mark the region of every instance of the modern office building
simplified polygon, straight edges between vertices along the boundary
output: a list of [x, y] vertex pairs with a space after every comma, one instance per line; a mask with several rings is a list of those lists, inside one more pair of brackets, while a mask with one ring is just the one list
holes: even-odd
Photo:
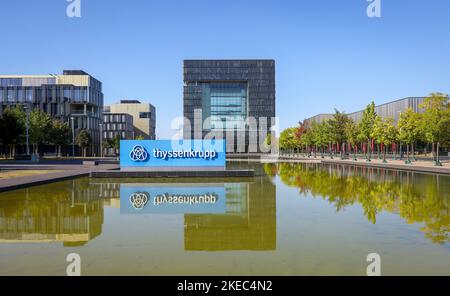
[[133, 138], [140, 137], [140, 136], [146, 139], [152, 140], [156, 138], [156, 112], [155, 107], [151, 104], [146, 103], [142, 103], [137, 100], [121, 100], [120, 103], [110, 105], [106, 107], [107, 111], [114, 114], [128, 114], [132, 116], [134, 129], [134, 134]]
[[102, 121], [103, 103], [102, 83], [82, 70], [65, 70], [62, 75], [40, 75], [30, 76], [20, 75], [12, 76], [0, 75], [0, 112], [8, 106], [20, 105], [29, 107], [29, 109], [39, 109], [64, 122], [68, 122], [76, 134], [82, 129], [86, 129], [91, 133], [92, 142], [88, 150], [88, 154], [93, 155], [99, 155], [100, 149], [100, 125]]
[[[401, 99], [397, 100], [376, 106], [375, 109], [376, 113], [383, 118], [389, 117], [393, 118], [395, 122], [399, 122], [398, 121], [400, 114], [409, 108], [412, 108], [415, 112], [420, 113], [424, 111], [418, 106], [424, 101], [425, 97], [408, 97]], [[319, 123], [323, 121], [327, 120], [333, 117], [333, 114], [329, 114], [320, 114], [307, 119], [306, 118], [306, 122], [310, 123], [315, 122]], [[354, 122], [359, 122], [363, 115], [364, 110], [360, 110], [360, 111], [349, 113], [348, 116], [353, 119]]]
[[275, 60], [184, 60], [184, 113], [185, 121], [183, 135], [184, 139], [201, 139], [213, 135], [217, 138], [225, 138], [227, 143], [227, 152], [241, 153], [256, 152], [263, 152], [263, 142], [275, 124]]
[[[103, 115], [103, 124], [102, 129], [103, 143], [109, 139], [113, 139], [118, 137], [122, 140], [130, 140], [134, 139], [134, 134], [133, 117], [126, 113], [108, 113], [104, 112]], [[118, 152], [111, 148], [103, 148], [103, 155], [114, 155]]]

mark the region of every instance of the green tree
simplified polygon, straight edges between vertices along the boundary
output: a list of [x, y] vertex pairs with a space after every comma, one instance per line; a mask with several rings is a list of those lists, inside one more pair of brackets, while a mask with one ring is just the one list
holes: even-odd
[[[356, 152], [357, 148], [356, 147], [359, 142], [359, 138], [360, 132], [358, 127], [359, 126], [355, 124], [353, 120], [349, 118], [349, 119], [346, 124], [345, 129], [345, 136], [347, 140], [347, 141], [353, 148], [353, 160], [357, 160], [356, 156]], [[349, 153], [351, 152], [350, 150]]]
[[116, 156], [117, 156], [120, 149], [120, 142], [121, 138], [120, 135], [116, 135], [115, 137], [106, 139], [105, 143], [104, 144], [105, 148], [108, 148], [113, 149], [115, 157]]
[[311, 146], [314, 144], [313, 139], [313, 133], [311, 129], [312, 128], [308, 128], [302, 136], [301, 139], [301, 144], [305, 146], [305, 151], [309, 158], [311, 155]]
[[433, 93], [425, 99], [423, 104], [420, 107], [424, 109], [424, 113], [422, 114], [421, 129], [425, 140], [433, 145], [433, 150], [436, 143], [436, 152], [435, 165], [442, 165], [439, 159], [439, 150], [441, 145], [447, 145], [450, 140], [450, 121], [449, 96], [441, 93]]
[[135, 137], [135, 140], [144, 140], [144, 136], [140, 135], [139, 135]]
[[329, 130], [327, 121], [325, 121], [315, 126], [314, 134], [314, 142], [317, 147], [320, 147], [321, 151], [321, 158], [324, 158], [325, 147], [329, 142]]
[[87, 148], [90, 144], [92, 140], [90, 133], [85, 129], [81, 129], [78, 134], [76, 138], [76, 143], [81, 147], [82, 151], [82, 156], [86, 158], [86, 154]]
[[[13, 157], [15, 153], [15, 149], [16, 145], [22, 144], [25, 140], [25, 136], [26, 131], [25, 122], [26, 115], [22, 108], [18, 106], [13, 107], [7, 107], [3, 112], [0, 119], [0, 140], [3, 146], [9, 147], [9, 151], [10, 157]], [[7, 152], [6, 156], [9, 154]]]
[[314, 147], [314, 158], [318, 157], [317, 156], [317, 151], [320, 144], [320, 139], [318, 134], [319, 130], [319, 125], [317, 122], [313, 121], [308, 131], [311, 142], [311, 143]]
[[50, 133], [50, 140], [51, 144], [55, 146], [57, 152], [57, 156], [61, 157], [61, 147], [64, 145], [68, 145], [70, 144], [71, 134], [71, 130], [69, 125], [68, 122], [63, 122], [59, 120], [53, 120], [52, 125], [52, 127]]
[[359, 124], [359, 129], [361, 134], [360, 137], [366, 141], [367, 141], [367, 145], [366, 154], [367, 161], [371, 161], [371, 144], [372, 140], [371, 136], [376, 118], [377, 115], [375, 111], [375, 103], [372, 101], [366, 108], [363, 112], [362, 118]]
[[409, 107], [406, 111], [401, 113], [399, 118], [398, 125], [399, 139], [401, 142], [406, 144], [407, 150], [407, 157], [406, 164], [411, 164], [410, 157], [410, 146], [414, 154], [414, 149], [413, 147], [415, 142], [419, 139], [421, 131], [420, 130], [420, 124], [421, 120], [420, 119], [421, 116], [410, 108]]
[[394, 124], [394, 120], [390, 117], [382, 119], [381, 117], [377, 116], [374, 123], [374, 127], [371, 136], [379, 145], [383, 146], [383, 162], [387, 162], [386, 159], [386, 155], [388, 146], [395, 142], [397, 138], [397, 130]]
[[33, 147], [33, 154], [39, 154], [39, 149], [40, 145], [50, 142], [50, 135], [49, 131], [51, 131], [52, 127], [52, 119], [49, 114], [48, 114], [37, 109], [31, 112], [29, 116], [29, 140]]
[[347, 142], [346, 128], [348, 123], [351, 119], [343, 112], [341, 112], [336, 109], [335, 108], [335, 113], [332, 118], [328, 121], [329, 129], [330, 136], [332, 144], [339, 144], [341, 148], [340, 151], [341, 159], [343, 159], [343, 151], [345, 146], [345, 142]]
[[300, 143], [296, 135], [297, 129], [297, 127], [290, 127], [292, 128], [288, 128], [281, 132], [280, 137], [279, 143], [282, 150], [291, 150], [296, 149], [300, 147]]

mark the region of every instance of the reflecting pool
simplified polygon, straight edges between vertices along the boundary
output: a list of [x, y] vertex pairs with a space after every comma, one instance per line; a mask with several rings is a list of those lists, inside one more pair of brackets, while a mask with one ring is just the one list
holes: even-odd
[[365, 275], [367, 266], [366, 257], [369, 253], [380, 253], [382, 275], [450, 275], [450, 177], [446, 176], [336, 165], [279, 163], [275, 164], [233, 164], [229, 166], [253, 167], [258, 173], [259, 177], [236, 179], [96, 179], [82, 178], [23, 189], [0, 194], [0, 275], [66, 275], [66, 255], [77, 252], [81, 257], [83, 275], [355, 275]]

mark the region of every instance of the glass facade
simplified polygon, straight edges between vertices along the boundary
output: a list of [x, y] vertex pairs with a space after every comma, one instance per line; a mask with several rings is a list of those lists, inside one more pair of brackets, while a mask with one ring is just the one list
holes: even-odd
[[187, 123], [183, 125], [183, 138], [188, 139], [198, 139], [209, 137], [224, 138], [227, 143], [227, 152], [234, 153], [240, 153], [267, 152], [264, 143], [266, 135], [270, 134], [275, 124], [275, 60], [184, 60], [183, 67], [184, 86], [183, 91], [183, 113]]
[[206, 126], [206, 129], [215, 130], [245, 130], [245, 124], [247, 116], [247, 84], [244, 82], [240, 83], [226, 82], [222, 82], [218, 83], [202, 83], [202, 98], [203, 122], [208, 118], [210, 119], [209, 126]]
[[38, 109], [49, 114], [52, 117], [68, 123], [72, 126], [72, 121], [76, 133], [82, 128], [88, 129], [93, 140], [88, 150], [88, 154], [95, 155], [99, 155], [100, 140], [99, 125], [102, 121], [103, 100], [102, 85], [100, 82], [85, 72], [79, 71], [72, 71], [73, 73], [56, 76], [52, 75], [12, 77], [5, 76], [0, 78], [0, 112], [9, 106], [28, 104], [31, 109]]

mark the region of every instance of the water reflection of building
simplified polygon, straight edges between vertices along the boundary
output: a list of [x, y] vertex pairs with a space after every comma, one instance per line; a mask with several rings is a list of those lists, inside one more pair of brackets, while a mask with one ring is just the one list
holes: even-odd
[[120, 208], [120, 183], [95, 183], [92, 185], [99, 186], [100, 196], [103, 200], [105, 206], [109, 206], [115, 208]]
[[215, 251], [238, 250], [276, 250], [276, 192], [274, 184], [262, 178], [262, 179], [252, 183], [231, 183], [225, 184], [226, 192], [226, 214], [185, 214], [185, 230], [184, 234], [185, 250], [192, 251]]
[[41, 187], [34, 187], [18, 191], [3, 193], [0, 202], [0, 243], [45, 242], [63, 242], [64, 246], [74, 246], [83, 245], [101, 234], [104, 219], [103, 208], [103, 201], [99, 196], [98, 187], [89, 185], [88, 179], [80, 179], [51, 184]]

